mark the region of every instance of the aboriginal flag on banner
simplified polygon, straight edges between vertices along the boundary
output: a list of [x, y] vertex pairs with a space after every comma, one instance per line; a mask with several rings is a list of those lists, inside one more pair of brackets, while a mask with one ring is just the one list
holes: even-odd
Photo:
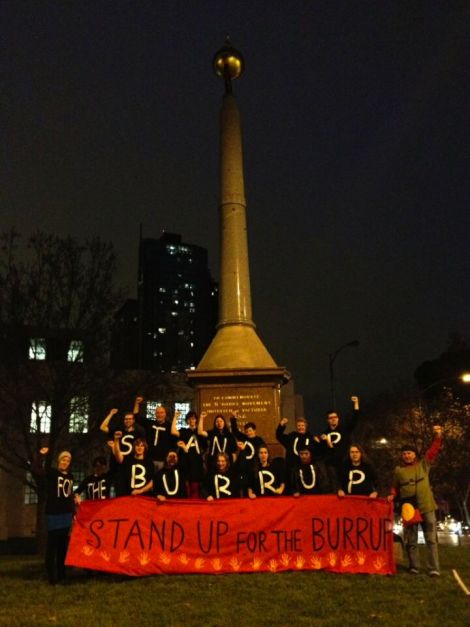
[[80, 505], [73, 528], [66, 563], [73, 566], [135, 576], [159, 574], [259, 572], [278, 572], [290, 570], [325, 570], [348, 573], [394, 574], [395, 570], [393, 555], [393, 528], [392, 505], [384, 500], [357, 496], [340, 498], [332, 496], [275, 497], [251, 499], [228, 499], [216, 501], [172, 500], [161, 502], [149, 497], [124, 497], [99, 501], [84, 501]]

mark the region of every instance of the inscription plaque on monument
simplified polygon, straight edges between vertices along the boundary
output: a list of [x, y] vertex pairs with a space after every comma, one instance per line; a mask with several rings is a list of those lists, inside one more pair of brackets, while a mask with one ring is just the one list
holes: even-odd
[[205, 428], [211, 428], [213, 420], [217, 414], [221, 414], [228, 420], [233, 412], [237, 414], [239, 428], [242, 430], [246, 422], [254, 422], [257, 426], [257, 433], [268, 443], [275, 443], [275, 430], [279, 420], [280, 404], [280, 391], [278, 386], [267, 385], [263, 386], [257, 385], [236, 386], [224, 385], [226, 386], [203, 387], [199, 388], [199, 404], [200, 412], [206, 412]]

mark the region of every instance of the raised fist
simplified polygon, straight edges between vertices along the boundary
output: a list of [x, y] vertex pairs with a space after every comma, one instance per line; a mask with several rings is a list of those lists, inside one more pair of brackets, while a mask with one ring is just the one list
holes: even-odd
[[281, 418], [280, 422], [280, 426], [284, 426], [288, 423], [288, 419], [286, 418]]

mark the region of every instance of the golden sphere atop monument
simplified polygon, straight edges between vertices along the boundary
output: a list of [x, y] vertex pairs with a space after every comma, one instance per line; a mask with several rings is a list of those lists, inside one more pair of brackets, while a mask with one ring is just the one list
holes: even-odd
[[213, 67], [216, 75], [227, 81], [240, 77], [244, 70], [245, 64], [243, 55], [231, 45], [230, 39], [227, 37], [225, 44], [214, 56], [213, 61]]

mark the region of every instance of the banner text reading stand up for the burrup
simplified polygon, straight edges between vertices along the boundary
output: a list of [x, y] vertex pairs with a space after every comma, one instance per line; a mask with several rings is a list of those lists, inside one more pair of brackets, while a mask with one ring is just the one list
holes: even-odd
[[288, 570], [327, 570], [336, 572], [386, 574], [394, 574], [392, 505], [383, 500], [363, 497], [305, 496], [300, 498], [280, 497], [250, 499], [229, 499], [210, 502], [184, 500], [160, 502], [149, 497], [127, 497], [98, 501], [85, 501], [80, 506], [73, 529], [67, 559], [68, 565], [135, 576], [156, 574], [260, 572], [278, 572]]

